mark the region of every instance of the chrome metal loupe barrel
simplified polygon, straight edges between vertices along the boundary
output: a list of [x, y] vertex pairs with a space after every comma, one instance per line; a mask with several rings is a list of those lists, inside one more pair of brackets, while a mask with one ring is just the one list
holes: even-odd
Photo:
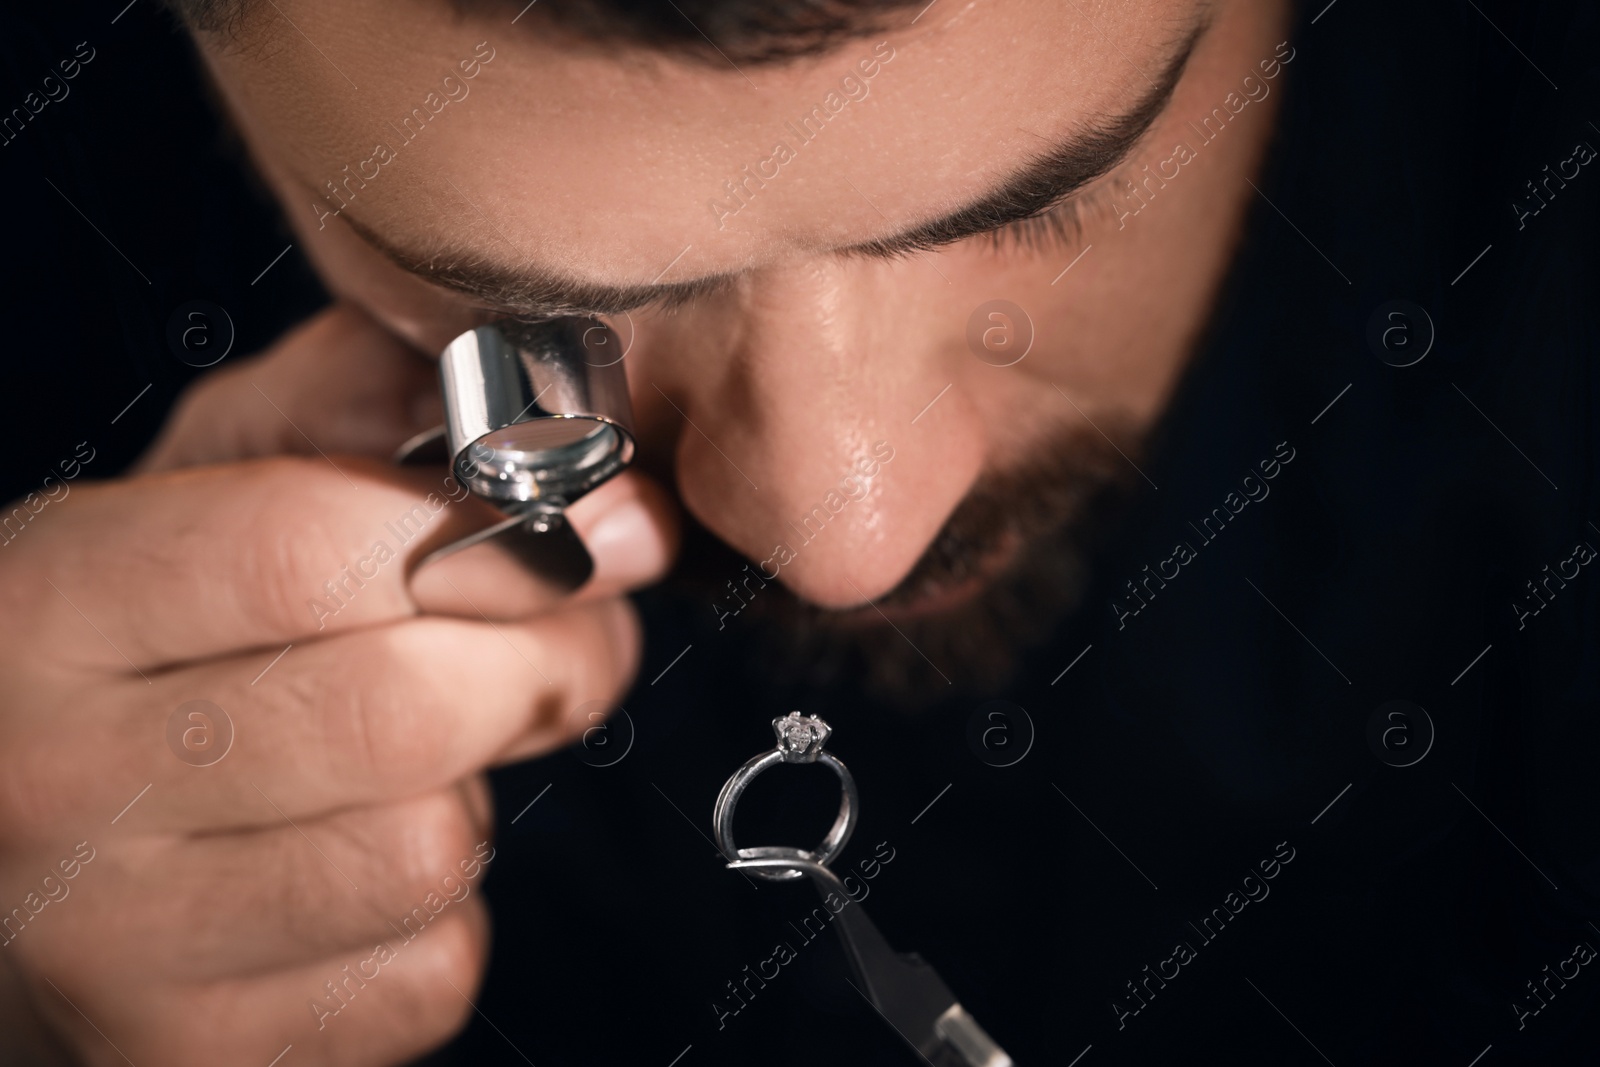
[[446, 436], [454, 474], [470, 491], [509, 510], [560, 510], [627, 466], [633, 455], [632, 417], [625, 377], [617, 357], [621, 345], [608, 327], [592, 320], [570, 318], [532, 325], [516, 323], [482, 326], [455, 339], [440, 356], [440, 372], [446, 417]]
[[402, 463], [447, 462], [456, 478], [474, 495], [505, 512], [506, 520], [436, 551], [422, 563], [492, 538], [513, 551], [537, 571], [558, 584], [575, 587], [593, 570], [587, 552], [563, 518], [566, 507], [625, 468], [634, 456], [635, 440], [620, 341], [609, 327], [593, 319], [565, 318], [539, 323], [501, 322], [475, 328], [457, 337], [441, 352], [439, 369], [446, 420], [444, 427], [419, 435], [403, 445], [395, 458]]

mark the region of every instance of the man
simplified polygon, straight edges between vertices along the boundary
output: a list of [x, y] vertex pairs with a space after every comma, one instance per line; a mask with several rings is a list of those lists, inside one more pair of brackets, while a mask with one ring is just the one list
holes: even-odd
[[[7, 690], [0, 873], [14, 1001], [44, 1041], [85, 1062], [401, 1063], [476, 1023], [456, 1052], [466, 1062], [888, 1062], [904, 1048], [855, 991], [832, 942], [796, 925], [815, 900], [723, 871], [703, 834], [715, 789], [792, 705], [825, 715], [863, 785], [863, 838], [842, 858], [877, 890], [869, 907], [898, 947], [922, 950], [1018, 1063], [1193, 1056], [1409, 1063], [1415, 1049], [1561, 1055], [1579, 1045], [1594, 818], [1568, 756], [1592, 731], [1569, 717], [1596, 680], [1582, 665], [1585, 546], [1584, 383], [1562, 392], [1585, 313], [1559, 300], [1520, 401], [1466, 349], [1467, 300], [1520, 308], [1506, 257], [1593, 281], [1572, 235], [1594, 219], [1580, 120], [1547, 99], [1503, 170], [1455, 161], [1499, 208], [1471, 215], [1444, 156], [1406, 235], [1378, 237], [1408, 209], [1379, 195], [1359, 128], [1338, 48], [1384, 32], [1370, 11], [1292, 12], [1279, 0], [1143, 3], [538, 4], [176, 3], [217, 108], [332, 302], [246, 361], [233, 354], [189, 389], [124, 477], [94, 465], [94, 442], [127, 413], [106, 405], [13, 510], [0, 563]], [[425, 551], [490, 521], [444, 472], [395, 470], [394, 447], [440, 419], [430, 355], [478, 323], [598, 315], [618, 332], [640, 432], [640, 463], [572, 509], [596, 575], [563, 598], [487, 547], [418, 570]], [[67, 109], [116, 50], [74, 38], [25, 101], [5, 147], [32, 154], [58, 228], [120, 275], [92, 283], [132, 300], [126, 318], [182, 356], [223, 321], [135, 265], [167, 238], [124, 244], [133, 211], [107, 225]], [[1544, 90], [1517, 45], [1577, 94], [1594, 61], [1497, 9], [1444, 36], [1525, 93]], [[1419, 141], [1446, 143], [1465, 107], [1430, 101], [1471, 80], [1442, 59], [1437, 80], [1418, 78]], [[804, 781], [757, 832], [800, 841], [834, 801]], [[1534, 702], [1547, 731], [1477, 759]], [[291, 283], [274, 247], [230, 291]], [[1373, 202], [1360, 239], [1333, 220], [1342, 197]], [[1208, 332], [1226, 328], [1217, 370], [1192, 364]], [[498, 778], [498, 816], [484, 772], [573, 747]], [[1464, 516], [1465, 499], [1494, 501], [1505, 525]], [[1436, 548], [1449, 524], [1474, 523], [1472, 535]], [[175, 152], [150, 169], [188, 182]], [[630, 602], [673, 567], [671, 590]]]

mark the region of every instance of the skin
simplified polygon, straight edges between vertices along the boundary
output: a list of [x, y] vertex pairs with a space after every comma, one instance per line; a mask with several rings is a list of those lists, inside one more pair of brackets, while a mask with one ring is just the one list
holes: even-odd
[[[255, 24], [256, 49], [203, 49], [233, 114], [307, 253], [332, 287], [428, 354], [475, 322], [475, 304], [397, 271], [345, 224], [351, 221], [414, 253], [460, 248], [508, 265], [529, 264], [599, 284], [645, 284], [737, 273], [730, 290], [670, 312], [633, 312], [628, 372], [648, 453], [698, 520], [750, 559], [766, 559], [785, 529], [881, 439], [897, 448], [892, 474], [782, 576], [797, 595], [830, 608], [856, 604], [892, 589], [984, 469], [1017, 464], [1053, 427], [1103, 415], [1142, 428], [1163, 408], [1225, 266], [1270, 114], [1245, 110], [1231, 144], [1208, 149], [1120, 231], [1112, 208], [1090, 212], [1083, 240], [1097, 247], [1056, 285], [1050, 283], [1082, 247], [997, 251], [981, 240], [893, 263], [837, 257], [829, 250], [897, 231], [977, 199], [1028, 158], [1098, 116], [1119, 113], [1144, 92], [1200, 12], [1195, 4], [1067, 5], [1045, 1], [936, 9], [908, 31], [842, 44], [832, 55], [787, 66], [738, 72], [605, 48], [555, 48], [488, 17], [459, 22], [432, 0], [393, 7], [372, 1], [291, 12], [294, 23], [360, 87], [358, 91], [281, 19]], [[1221, 4], [1179, 92], [1134, 165], [1168, 158], [1175, 139], [1194, 140], [1183, 123], [1207, 114], [1283, 40], [1276, 3]], [[823, 98], [883, 38], [896, 50], [870, 88], [720, 230], [708, 203], [742, 167], [768, 157], [789, 120]], [[347, 211], [318, 229], [322, 185], [371, 151], [453, 65], [486, 39], [496, 53], [461, 100], [354, 197]], [[1020, 304], [1035, 324], [1036, 350], [1006, 374], [974, 358], [964, 339], [969, 315], [994, 296]], [[1015, 49], [1020, 28], [1063, 45], [1058, 49]], [[948, 384], [952, 390], [915, 426], [909, 421]]]
[[[118, 482], [74, 484], [71, 504], [46, 508], [0, 556], [0, 665], [9, 681], [0, 758], [0, 907], [11, 908], [81, 840], [96, 849], [62, 901], [42, 908], [0, 958], [43, 1035], [83, 1062], [266, 1062], [292, 1041], [297, 1063], [395, 1064], [441, 1042], [466, 1021], [489, 941], [477, 881], [321, 1028], [310, 1000], [396, 935], [393, 923], [478, 852], [492, 825], [483, 769], [568, 744], [592, 724], [574, 709], [622, 693], [640, 660], [638, 623], [622, 594], [664, 574], [676, 548], [678, 506], [754, 561], [882, 439], [896, 458], [780, 576], [810, 602], [844, 609], [893, 590], [982, 473], [1010, 467], [1086, 418], [1137, 436], [1165, 407], [1229, 260], [1277, 98], [1250, 105], [1138, 214], [1120, 221], [1111, 175], [1085, 207], [1079, 242], [1035, 247], [976, 239], [892, 261], [838, 253], [972, 202], [1046, 145], [1137, 100], [1201, 13], [1194, 3], [941, 2], [911, 24], [791, 64], [730, 67], [565, 40], [531, 15], [515, 27], [499, 8], [461, 18], [435, 0], [276, 3], [235, 44], [200, 35], [200, 53], [227, 109], [307, 254], [339, 301], [257, 358], [206, 377], [182, 402], [137, 471]], [[597, 560], [591, 585], [561, 601], [488, 547], [410, 574], [426, 548], [488, 522], [471, 499], [452, 505], [336, 613], [319, 620], [305, 606], [397, 516], [440, 488], [442, 472], [395, 471], [382, 457], [439, 417], [425, 355], [496, 309], [405, 272], [365, 241], [350, 224], [437, 263], [471, 258], [611, 286], [723, 277], [724, 284], [672, 309], [652, 305], [608, 318], [631, 344], [626, 364], [642, 438], [642, 464], [579, 503], [572, 519]], [[1218, 1], [1170, 103], [1119, 175], [1165, 158], [1286, 36], [1277, 0]], [[707, 202], [881, 41], [895, 49], [870, 86], [743, 208], [720, 221]], [[324, 225], [320, 183], [371, 154], [374, 142], [483, 40], [496, 50], [470, 88]], [[196, 698], [225, 707], [239, 731], [229, 756], [204, 769], [176, 760], [162, 733], [173, 708]], [[965, 341], [969, 316], [994, 297], [1023, 307], [1036, 335], [1026, 359], [1003, 369], [977, 359]]]

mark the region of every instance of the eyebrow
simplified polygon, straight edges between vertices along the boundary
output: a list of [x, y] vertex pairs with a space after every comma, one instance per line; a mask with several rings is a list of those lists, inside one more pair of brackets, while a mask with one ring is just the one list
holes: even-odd
[[[895, 234], [835, 249], [835, 254], [887, 259], [936, 249], [1050, 212], [1126, 161], [1169, 102], [1200, 39], [1210, 27], [1209, 16], [1193, 24], [1157, 78], [1149, 79], [1150, 88], [1131, 109], [1120, 115], [1097, 119], [1088, 127], [1026, 162], [997, 188], [964, 207]], [[618, 314], [649, 305], [674, 307], [725, 288], [735, 280], [737, 273], [710, 275], [688, 281], [619, 286], [590, 283], [530, 266], [509, 268], [478, 252], [444, 251], [424, 255], [396, 246], [348, 215], [344, 220], [363, 240], [407, 272], [481, 302], [488, 310], [536, 319], [575, 315]], [[522, 258], [524, 253], [500, 233], [499, 239]]]

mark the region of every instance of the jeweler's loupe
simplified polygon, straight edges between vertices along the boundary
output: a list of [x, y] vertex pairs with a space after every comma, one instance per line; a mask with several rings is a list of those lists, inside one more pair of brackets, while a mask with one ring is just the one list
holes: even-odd
[[418, 565], [493, 538], [550, 583], [574, 589], [592, 573], [592, 559], [564, 518], [566, 508], [630, 464], [636, 447], [620, 342], [610, 328], [594, 319], [566, 318], [537, 323], [499, 322], [463, 333], [447, 346], [438, 360], [446, 425], [413, 437], [396, 454], [397, 463], [448, 463], [455, 478], [470, 492], [503, 512], [505, 520], [433, 552]]

